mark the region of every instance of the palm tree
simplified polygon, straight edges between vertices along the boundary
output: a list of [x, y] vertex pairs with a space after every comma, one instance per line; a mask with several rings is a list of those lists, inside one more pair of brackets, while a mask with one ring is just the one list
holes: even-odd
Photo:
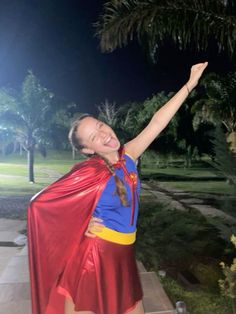
[[229, 54], [232, 56], [235, 50], [236, 40], [236, 5], [234, 0], [170, 0], [166, 1], [160, 0], [123, 0], [119, 1], [115, 0], [110, 0], [104, 4], [104, 11], [95, 24], [96, 30], [96, 34], [100, 39], [101, 50], [109, 52], [119, 47], [125, 46], [129, 41], [137, 38], [140, 42], [148, 44], [151, 54], [155, 55], [159, 45], [165, 38], [171, 38], [181, 49], [185, 49], [187, 46], [195, 44], [198, 50], [203, 50], [207, 48], [209, 39], [213, 38], [217, 42], [219, 51], [227, 49]]
[[227, 134], [227, 141], [231, 143], [231, 150], [236, 152], [236, 72], [227, 74], [224, 78], [214, 73], [208, 75], [201, 81], [201, 85], [205, 87], [206, 92], [204, 97], [197, 101], [192, 108], [192, 111], [195, 112], [195, 116], [193, 122], [195, 130], [199, 125], [199, 124], [203, 122], [212, 122], [215, 126], [219, 120], [224, 126], [226, 130]]
[[8, 152], [9, 146], [12, 146], [12, 149], [10, 150], [14, 150], [17, 145], [17, 140], [14, 136], [13, 132], [12, 131], [0, 126], [0, 152], [4, 157]]
[[13, 90], [1, 89], [0, 92], [0, 120], [2, 125], [14, 131], [15, 135], [28, 154], [29, 181], [34, 183], [34, 173], [33, 169], [34, 161], [34, 153], [36, 141], [39, 134], [46, 124], [46, 113], [48, 112], [54, 95], [45, 88], [41, 86], [35, 75], [30, 70], [23, 83], [20, 93]]

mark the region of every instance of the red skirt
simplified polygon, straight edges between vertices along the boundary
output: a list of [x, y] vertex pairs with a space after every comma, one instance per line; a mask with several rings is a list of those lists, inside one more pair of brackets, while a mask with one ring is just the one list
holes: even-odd
[[124, 245], [111, 242], [102, 239], [98, 237], [92, 238], [86, 237], [81, 245], [79, 251], [68, 263], [60, 279], [57, 287], [57, 291], [72, 300], [75, 305], [74, 311], [91, 311], [97, 314], [125, 314], [134, 307], [138, 301], [142, 299], [143, 294], [140, 280], [135, 258], [134, 245]]

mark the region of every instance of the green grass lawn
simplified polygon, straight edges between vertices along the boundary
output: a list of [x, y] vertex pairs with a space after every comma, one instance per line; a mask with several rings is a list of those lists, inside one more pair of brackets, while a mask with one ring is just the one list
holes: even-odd
[[[36, 154], [35, 159], [35, 177], [44, 177], [45, 175], [42, 169], [48, 168], [59, 172], [63, 174], [70, 170], [71, 167], [77, 162], [83, 159], [80, 155], [74, 160], [72, 159], [71, 152], [63, 151], [61, 152], [49, 151], [47, 157], [45, 158], [38, 154]], [[13, 155], [2, 157], [0, 157], [0, 174], [14, 175], [27, 176], [28, 171], [27, 166], [27, 158], [26, 154], [22, 155], [23, 156], [17, 155]]]
[[177, 189], [182, 190], [187, 192], [191, 192], [196, 195], [203, 196], [207, 194], [218, 195], [232, 195], [232, 188], [221, 175], [218, 171], [213, 168], [209, 166], [197, 167], [188, 168], [180, 167], [171, 167], [165, 168], [149, 167], [151, 166], [146, 164], [142, 167], [141, 172], [143, 179], [149, 179], [153, 180], [157, 182], [164, 187], [169, 187], [173, 189]]
[[217, 174], [214, 169], [207, 167], [209, 168], [182, 168], [178, 167], [178, 168], [171, 167], [165, 168], [151, 167], [148, 165], [144, 167], [142, 167], [142, 171], [141, 169], [143, 175], [157, 174], [161, 176], [161, 175], [180, 176], [182, 177], [185, 176], [189, 178], [194, 177], [199, 177], [197, 178], [204, 177], [210, 177], [214, 178], [218, 175]]
[[17, 155], [13, 155], [2, 157], [1, 155], [0, 162], [0, 190], [1, 196], [8, 195], [33, 195], [52, 182], [56, 180], [56, 178], [51, 178], [46, 170], [53, 170], [61, 174], [68, 172], [75, 163], [83, 159], [80, 155], [74, 160], [72, 159], [71, 152], [62, 151], [64, 152], [49, 151], [47, 157], [45, 158], [38, 154], [35, 155], [35, 163], [34, 167], [35, 177], [35, 184], [28, 183], [28, 178], [27, 158], [26, 154], [21, 156]]
[[49, 178], [37, 178], [37, 182], [33, 184], [29, 183], [27, 179], [27, 177], [21, 176], [23, 177], [2, 178], [0, 176], [0, 195], [3, 196], [15, 196], [32, 195], [38, 192], [51, 183], [53, 180]]
[[179, 189], [184, 191], [191, 192], [200, 196], [206, 194], [210, 194], [215, 195], [213, 194], [223, 195], [228, 194], [226, 195], [231, 195], [232, 191], [232, 189], [230, 185], [224, 181], [213, 181], [210, 180], [206, 181], [190, 181], [186, 182], [186, 181], [183, 182], [179, 181], [175, 181], [161, 182], [162, 187], [170, 187], [174, 189]]

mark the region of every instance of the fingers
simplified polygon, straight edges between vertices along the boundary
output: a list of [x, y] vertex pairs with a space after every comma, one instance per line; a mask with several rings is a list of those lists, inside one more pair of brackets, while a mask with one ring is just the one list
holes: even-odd
[[197, 85], [199, 80], [202, 75], [203, 72], [208, 65], [208, 62], [203, 62], [205, 63], [199, 63], [192, 66], [191, 69], [190, 77], [188, 83], [189, 88], [191, 88], [191, 91]]
[[92, 229], [96, 231], [96, 230], [101, 228], [105, 225], [102, 224], [103, 220], [99, 218], [94, 217], [93, 216], [90, 220], [88, 227], [88, 231], [89, 230], [91, 231]]
[[96, 234], [93, 233], [101, 232], [104, 227], [103, 223], [102, 225], [103, 220], [99, 218], [95, 217], [92, 217], [89, 222], [88, 227], [85, 233], [86, 236], [94, 238], [95, 236], [96, 238]]
[[93, 238], [97, 237], [96, 236], [96, 235], [88, 231], [86, 231], [85, 234], [85, 236]]
[[91, 221], [101, 223], [104, 221], [100, 218], [96, 217], [92, 217], [90, 221], [91, 223]]
[[208, 66], [208, 62], [203, 62], [205, 63], [200, 63], [193, 65], [191, 69], [193, 72], [198, 71], [200, 71], [198, 70], [202, 71]]
[[99, 225], [97, 224], [93, 225], [92, 227], [90, 226], [87, 230], [91, 232], [95, 232], [93, 233], [97, 232], [101, 232], [104, 227], [104, 225], [100, 224]]

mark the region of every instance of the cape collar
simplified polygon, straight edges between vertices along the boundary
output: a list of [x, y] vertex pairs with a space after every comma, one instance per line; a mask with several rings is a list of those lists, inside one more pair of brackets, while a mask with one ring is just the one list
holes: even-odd
[[124, 155], [125, 151], [124, 146], [121, 146], [119, 150], [118, 149], [119, 160], [114, 164], [113, 165], [114, 168], [120, 168], [124, 167], [125, 163], [125, 160]]

